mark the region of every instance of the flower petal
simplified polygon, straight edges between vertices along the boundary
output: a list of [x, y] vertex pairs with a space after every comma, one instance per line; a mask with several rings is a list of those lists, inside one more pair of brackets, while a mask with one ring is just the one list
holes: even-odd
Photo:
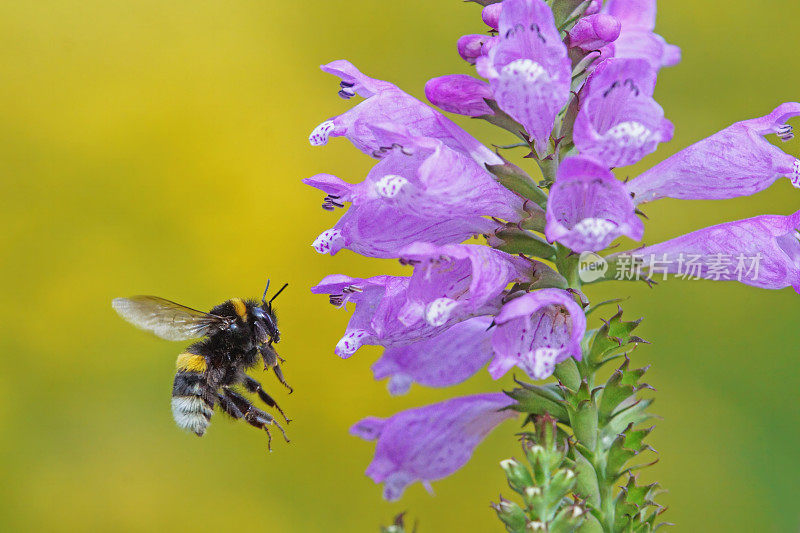
[[477, 60], [476, 65], [479, 73], [490, 81], [494, 97], [500, 107], [524, 126], [531, 138], [535, 140], [537, 152], [543, 154], [547, 151], [549, 138], [556, 116], [566, 103], [569, 97], [571, 78], [571, 67], [566, 48], [555, 26], [551, 9], [541, 0], [504, 0], [499, 22], [499, 40]]
[[390, 377], [389, 388], [391, 395], [405, 394], [413, 382], [430, 387], [445, 387], [461, 383], [479, 371], [492, 357], [491, 334], [488, 328], [492, 321], [491, 317], [476, 317], [457, 324], [437, 336], [404, 346], [387, 349], [381, 357], [372, 366], [375, 380]]
[[494, 114], [484, 100], [492, 98], [492, 92], [488, 83], [468, 75], [454, 74], [431, 79], [425, 84], [425, 93], [428, 100], [439, 108], [449, 112], [474, 117]]
[[633, 203], [623, 184], [616, 180], [609, 169], [588, 158], [577, 156], [565, 159], [560, 166], [548, 200], [545, 235], [550, 242], [558, 241], [577, 252], [597, 251], [607, 247], [617, 236], [626, 235], [635, 240], [641, 240], [644, 230], [643, 222], [636, 216]]
[[357, 93], [367, 98], [345, 113], [324, 122], [315, 128], [310, 137], [311, 145], [324, 145], [330, 136], [346, 136], [361, 152], [378, 157], [389, 144], [375, 135], [375, 131], [370, 128], [370, 124], [391, 123], [406, 127], [414, 135], [437, 138], [452, 148], [471, 156], [480, 163], [497, 164], [501, 162], [499, 157], [442, 114], [402, 91], [391, 83], [366, 77], [347, 60], [337, 60], [321, 68], [340, 77], [343, 83], [339, 95], [349, 99]]
[[795, 187], [800, 187], [800, 160], [784, 152], [767, 141], [763, 136], [772, 133], [776, 134], [784, 140], [790, 140], [792, 128], [785, 123], [789, 118], [800, 115], [800, 103], [791, 102], [782, 104], [766, 116], [738, 122], [684, 149], [656, 165], [627, 184], [628, 190], [634, 194], [634, 201], [638, 204], [667, 197], [682, 199], [725, 199], [754, 194], [769, 187], [780, 177], [787, 176]]
[[652, 97], [656, 77], [655, 71], [646, 60], [638, 59], [623, 59], [611, 58], [601, 62], [591, 75], [582, 93], [583, 103], [576, 118], [573, 134], [574, 143], [583, 155], [591, 156], [611, 167], [630, 165], [637, 162], [646, 155], [655, 151], [659, 143], [668, 141], [672, 138], [673, 128], [671, 123], [665, 119], [663, 110]]
[[[439, 245], [418, 242], [403, 249], [400, 260], [416, 265], [409, 284], [408, 297], [403, 319], [408, 325], [422, 319], [431, 320], [431, 314], [438, 319], [446, 311], [449, 316], [455, 305], [449, 302], [458, 303], [458, 314], [465, 317], [490, 313], [498, 309], [500, 294], [511, 282], [528, 280], [533, 269], [530, 261], [481, 245]], [[432, 312], [431, 305], [437, 308]]]
[[506, 304], [495, 319], [496, 327], [491, 338], [496, 357], [489, 366], [489, 371], [494, 379], [498, 379], [514, 366], [518, 366], [534, 379], [543, 379], [551, 375], [556, 365], [571, 356], [579, 360], [582, 358], [581, 341], [585, 333], [586, 319], [583, 311], [568, 292], [560, 289], [543, 289], [518, 297]]
[[650, 270], [650, 275], [673, 273], [685, 278], [695, 279], [700, 278], [718, 281], [736, 281], [759, 288], [776, 289], [792, 286], [800, 293], [800, 211], [790, 216], [764, 215], [705, 228], [631, 253], [615, 254], [609, 257], [617, 262], [617, 276], [633, 263], [624, 266], [619, 260], [628, 257], [638, 259]]
[[[399, 499], [407, 486], [416, 481], [427, 482], [444, 478], [459, 469], [467, 463], [477, 445], [498, 425], [505, 420], [515, 418], [519, 415], [512, 410], [501, 410], [514, 402], [503, 393], [491, 393], [456, 398], [439, 403], [400, 412], [381, 422], [373, 460], [365, 473], [377, 483], [384, 482], [384, 498], [390, 501]], [[371, 418], [356, 424], [350, 431], [357, 436], [365, 435], [372, 440], [377, 419]]]
[[657, 70], [662, 67], [675, 65], [681, 60], [681, 50], [676, 46], [668, 44], [660, 35], [654, 33], [656, 14], [656, 0], [607, 0], [603, 6], [603, 13], [614, 16], [621, 22], [622, 28], [619, 36], [612, 44], [607, 47], [613, 50], [613, 56], [620, 58], [640, 58], [645, 59]]

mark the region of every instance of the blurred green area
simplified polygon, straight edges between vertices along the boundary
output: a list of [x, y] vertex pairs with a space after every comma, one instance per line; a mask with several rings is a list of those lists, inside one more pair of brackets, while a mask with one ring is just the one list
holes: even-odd
[[[500, 530], [487, 502], [504, 489], [499, 460], [517, 452], [509, 422], [488, 438], [465, 469], [435, 485], [435, 498], [415, 485], [398, 504], [383, 503], [379, 488], [363, 475], [373, 447], [348, 435], [347, 427], [365, 415], [384, 415], [458, 394], [498, 389], [484, 372], [454, 390], [413, 389], [407, 397], [391, 398], [368, 371], [379, 350], [363, 349], [348, 362], [331, 352], [349, 316], [307, 290], [332, 271], [361, 275], [403, 271], [394, 261], [367, 260], [345, 252], [334, 258], [317, 255], [308, 244], [337, 217], [318, 208], [322, 197], [299, 180], [323, 170], [353, 181], [361, 179], [372, 162], [340, 139], [321, 149], [308, 146], [307, 135], [316, 124], [352, 105], [337, 98], [337, 80], [318, 71], [317, 64], [348, 57], [368, 75], [393, 81], [419, 97], [426, 78], [467, 69], [455, 52], [455, 40], [463, 33], [482, 31], [478, 6], [457, 1], [350, 2], [196, 1], [45, 1], [0, 3], [0, 190], [3, 370], [0, 374], [0, 528], [5, 531], [164, 531], [169, 530], [374, 531], [402, 509], [420, 520], [420, 532]], [[799, 296], [790, 290], [766, 291], [732, 284], [675, 281], [649, 289], [643, 285], [613, 284], [590, 289], [590, 298], [632, 296], [625, 306], [628, 317], [646, 316], [642, 334], [654, 343], [635, 352], [634, 363], [653, 364], [648, 381], [659, 389], [654, 410], [663, 417], [651, 439], [662, 460], [648, 474], [670, 490], [660, 500], [670, 507], [667, 517], [682, 531], [797, 531], [797, 495]], [[290, 446], [278, 441], [268, 456], [264, 434], [218, 415], [203, 440], [177, 430], [171, 418], [169, 400], [175, 357], [182, 345], [152, 338], [121, 321], [110, 308], [111, 297], [148, 292], [204, 309], [232, 296], [259, 296], [267, 277], [291, 284], [279, 302], [286, 376], [296, 391], [289, 397], [270, 375], [259, 376], [293, 419]], [[676, 139], [629, 171], [631, 176], [684, 146], [737, 120], [765, 114], [781, 101], [798, 100], [797, 37], [787, 23], [800, 20], [797, 2], [696, 1], [661, 2], [658, 31], [683, 49], [682, 65], [661, 71], [657, 97], [676, 126]], [[755, 197], [714, 203], [663, 201], [647, 206], [649, 244], [713, 223], [765, 213], [789, 214], [798, 208], [798, 193], [784, 180]], [[508, 139], [475, 121], [459, 120], [487, 143]], [[796, 154], [800, 143], [793, 141], [783, 147]]]

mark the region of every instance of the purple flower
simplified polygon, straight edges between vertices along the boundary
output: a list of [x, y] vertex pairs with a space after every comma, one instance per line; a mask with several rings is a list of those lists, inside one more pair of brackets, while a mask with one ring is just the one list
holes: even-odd
[[418, 217], [400, 212], [393, 206], [383, 201], [378, 200], [351, 207], [333, 227], [322, 232], [311, 245], [318, 253], [334, 255], [343, 248], [368, 257], [387, 258], [396, 258], [403, 247], [422, 238], [430, 242], [440, 244], [459, 243], [474, 235], [492, 233], [499, 225], [491, 220], [479, 217], [442, 220]]
[[774, 132], [783, 142], [792, 138], [792, 128], [785, 123], [789, 118], [800, 115], [800, 103], [790, 102], [779, 106], [766, 116], [738, 122], [682, 150], [653, 167], [628, 183], [628, 190], [635, 195], [634, 200], [637, 204], [667, 197], [682, 199], [724, 199], [754, 194], [765, 189], [782, 176], [787, 176], [795, 187], [800, 187], [800, 160], [784, 152], [767, 141], [763, 136]]
[[759, 288], [778, 289], [791, 286], [800, 294], [800, 210], [790, 216], [764, 215], [705, 228], [658, 244], [637, 250], [632, 254], [616, 254], [610, 257], [617, 259], [619, 268], [620, 256], [628, 255], [641, 260], [644, 267], [650, 267], [650, 275], [671, 273], [690, 278], [701, 278], [719, 281], [736, 281]]
[[404, 333], [414, 334], [397, 321], [397, 312], [404, 302], [409, 277], [379, 276], [368, 278], [353, 278], [339, 274], [326, 276], [318, 285], [311, 288], [313, 294], [328, 294], [331, 304], [341, 308], [349, 302], [355, 303], [355, 310], [342, 337], [335, 347], [335, 353], [343, 358], [348, 358], [363, 345], [377, 345], [385, 342], [388, 347], [393, 341], [401, 340], [401, 344], [415, 341], [403, 337]]
[[384, 483], [384, 499], [391, 501], [399, 499], [408, 485], [420, 480], [430, 492], [429, 482], [443, 478], [453, 473], [466, 464], [477, 446], [502, 421], [518, 417], [514, 411], [502, 409], [512, 404], [513, 400], [501, 393], [492, 393], [455, 398], [440, 403], [400, 412], [387, 419], [368, 417], [357, 423], [350, 429], [350, 433], [366, 440], [377, 440], [374, 458], [365, 473], [377, 483]]
[[[367, 257], [396, 258], [402, 248], [421, 239], [438, 244], [459, 243], [474, 235], [492, 233], [500, 224], [469, 211], [457, 217], [433, 218], [416, 214], [423, 200], [431, 200], [420, 194], [408, 193], [410, 208], [400, 209], [397, 203], [386, 197], [406, 187], [418, 193], [422, 190], [409, 184], [405, 178], [390, 171], [391, 164], [379, 168], [380, 163], [374, 167], [370, 178], [359, 184], [351, 185], [330, 174], [319, 174], [303, 182], [327, 192], [322, 208], [333, 210], [349, 202], [354, 203], [333, 227], [321, 233], [312, 245], [318, 253], [334, 255], [343, 247]], [[504, 205], [504, 211], [508, 212], [512, 207]], [[420, 199], [418, 204], [413, 203], [415, 197]], [[486, 207], [484, 202], [477, 207]], [[440, 213], [432, 212], [433, 217]]]
[[410, 327], [423, 321], [434, 328], [451, 322], [454, 316], [467, 317], [491, 314], [499, 308], [501, 292], [511, 283], [529, 280], [533, 269], [531, 261], [480, 245], [447, 245], [439, 246], [429, 243], [418, 242], [407, 247], [401, 253], [401, 261], [414, 265], [414, 272], [409, 282], [406, 302], [399, 316], [400, 321]]
[[347, 112], [324, 122], [315, 128], [309, 138], [311, 145], [325, 145], [331, 136], [346, 136], [360, 151], [379, 158], [391, 144], [376, 134], [380, 130], [375, 130], [371, 125], [389, 123], [407, 128], [413, 135], [432, 137], [440, 140], [450, 147], [471, 156], [480, 163], [498, 164], [502, 162], [499, 157], [454, 123], [438, 112], [402, 91], [391, 83], [367, 77], [346, 60], [338, 60], [321, 67], [323, 71], [333, 74], [341, 78], [340, 97], [351, 98], [357, 94], [367, 99]]
[[545, 235], [550, 242], [558, 241], [576, 252], [595, 251], [605, 248], [618, 236], [625, 235], [635, 240], [641, 240], [644, 230], [643, 222], [636, 216], [633, 203], [623, 184], [616, 179], [609, 169], [588, 158], [576, 156], [565, 159], [559, 167], [547, 203]]
[[617, 39], [620, 36], [621, 24], [617, 18], [607, 14], [599, 13], [581, 18], [569, 32], [569, 46], [579, 48], [585, 51], [591, 51], [598, 50]]
[[460, 74], [442, 76], [429, 80], [425, 86], [425, 93], [428, 100], [433, 104], [446, 111], [458, 114], [475, 117], [494, 114], [485, 100], [493, 98], [489, 84], [471, 76]]
[[547, 152], [548, 141], [556, 116], [569, 99], [571, 76], [571, 66], [567, 51], [555, 26], [551, 9], [541, 0], [504, 0], [499, 22], [499, 40], [482, 56], [477, 59], [476, 66], [480, 75], [490, 80], [494, 98], [500, 107], [525, 127], [540, 154]]
[[329, 294], [331, 303], [341, 308], [350, 300], [357, 306], [343, 336], [336, 346], [335, 353], [344, 359], [350, 356], [362, 345], [381, 345], [387, 348], [402, 346], [437, 336], [455, 324], [473, 317], [497, 313], [501, 305], [501, 294], [510, 282], [528, 280], [533, 270], [532, 263], [485, 246], [471, 245], [454, 245], [438, 246], [428, 243], [416, 243], [402, 251], [402, 261], [416, 265], [411, 277], [380, 276], [364, 279], [338, 275], [328, 276], [310, 290], [316, 294]]
[[493, 333], [492, 342], [496, 357], [490, 364], [488, 369], [493, 378], [498, 379], [514, 366], [519, 367], [534, 379], [543, 379], [552, 375], [555, 365], [571, 357], [581, 360], [581, 341], [585, 333], [586, 319], [583, 311], [568, 292], [560, 289], [542, 289], [519, 297], [507, 303], [495, 319], [496, 328]]
[[582, 92], [582, 103], [574, 124], [573, 139], [581, 154], [591, 156], [611, 167], [630, 165], [656, 150], [659, 143], [668, 141], [672, 138], [673, 126], [664, 116], [663, 108], [652, 98], [656, 80], [655, 70], [644, 59], [621, 59], [611, 58], [601, 62], [589, 78]]
[[491, 334], [488, 329], [492, 321], [491, 316], [473, 318], [457, 324], [437, 336], [404, 346], [387, 349], [381, 357], [371, 366], [376, 380], [390, 377], [388, 385], [389, 392], [393, 395], [405, 394], [413, 382], [430, 387], [445, 387], [461, 383], [473, 375], [493, 357]]
[[660, 35], [654, 33], [656, 13], [656, 0], [607, 0], [603, 6], [603, 13], [616, 17], [620, 22], [622, 26], [619, 37], [607, 48], [612, 48], [614, 57], [625, 58], [639, 58], [646, 59], [657, 71], [660, 67], [677, 65], [681, 58], [681, 51], [677, 46], [668, 44]]

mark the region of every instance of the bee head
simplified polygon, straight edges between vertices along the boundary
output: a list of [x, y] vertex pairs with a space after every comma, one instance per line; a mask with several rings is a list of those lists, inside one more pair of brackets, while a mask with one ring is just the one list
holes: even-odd
[[277, 297], [288, 285], [288, 282], [267, 302], [266, 297], [270, 282], [268, 281], [262, 299], [262, 305], [254, 309], [255, 322], [254, 326], [259, 342], [274, 342], [276, 343], [280, 341], [280, 333], [277, 324], [277, 318], [273, 308], [272, 303]]

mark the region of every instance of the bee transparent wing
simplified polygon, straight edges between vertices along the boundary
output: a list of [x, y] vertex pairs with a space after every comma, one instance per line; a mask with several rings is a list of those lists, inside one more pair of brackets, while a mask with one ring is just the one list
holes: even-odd
[[112, 301], [112, 306], [122, 318], [140, 328], [151, 332], [163, 339], [177, 341], [187, 340], [206, 336], [229, 327], [233, 319], [210, 314], [187, 307], [165, 299], [153, 296], [134, 296], [129, 298], [117, 298]]

